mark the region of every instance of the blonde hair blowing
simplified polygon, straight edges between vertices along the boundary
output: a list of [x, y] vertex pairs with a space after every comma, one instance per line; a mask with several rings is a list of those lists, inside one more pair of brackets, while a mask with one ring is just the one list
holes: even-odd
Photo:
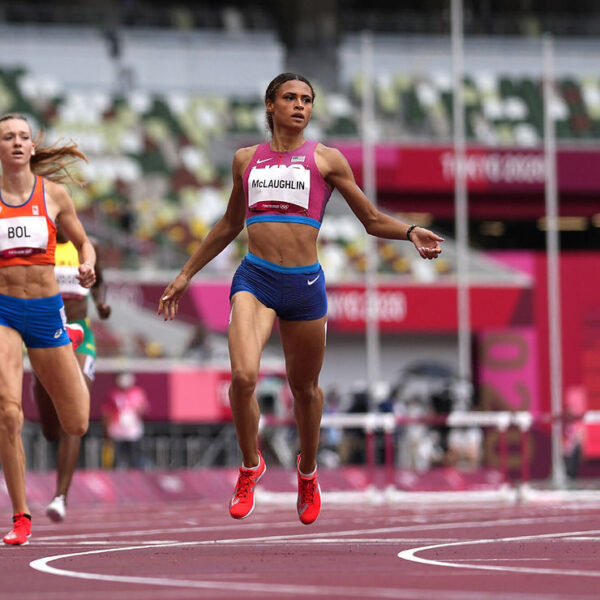
[[[42, 144], [45, 137], [44, 132], [39, 132], [33, 140], [35, 151], [30, 160], [30, 167], [32, 172], [54, 182], [62, 184], [73, 183], [82, 186], [85, 182], [74, 175], [70, 168], [76, 163], [81, 160], [88, 162], [87, 157], [72, 140], [65, 143], [62, 138], [47, 147]], [[15, 119], [24, 121], [32, 129], [25, 115], [10, 113], [0, 116], [0, 122]]]

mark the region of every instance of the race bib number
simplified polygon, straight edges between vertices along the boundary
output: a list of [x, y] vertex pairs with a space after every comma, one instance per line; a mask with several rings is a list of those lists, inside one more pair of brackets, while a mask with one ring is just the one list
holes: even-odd
[[301, 165], [292, 165], [290, 166], [276, 166], [259, 168], [255, 166], [251, 170], [248, 181], [249, 208], [254, 211], [268, 211], [273, 210], [281, 212], [292, 210], [296, 212], [300, 209], [308, 212], [310, 191], [310, 171]]
[[45, 216], [23, 216], [4, 219], [0, 219], [0, 256], [7, 258], [18, 256], [27, 256], [37, 253], [45, 252], [48, 244], [48, 229]]

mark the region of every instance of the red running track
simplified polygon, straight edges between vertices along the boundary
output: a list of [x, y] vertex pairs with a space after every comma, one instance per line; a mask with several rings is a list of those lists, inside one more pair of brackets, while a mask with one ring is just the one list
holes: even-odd
[[1, 547], [2, 597], [24, 600], [101, 600], [137, 600], [211, 598], [219, 599], [240, 598], [282, 599], [385, 598], [424, 600], [570, 600], [597, 599], [600, 586], [600, 503], [555, 503], [514, 505], [499, 502], [389, 505], [334, 504], [327, 496], [319, 521], [306, 528], [297, 519], [294, 502], [287, 496], [284, 503], [258, 497], [257, 508], [249, 518], [238, 523], [229, 517], [225, 504], [180, 502], [172, 504], [77, 506], [69, 510], [66, 522], [56, 525], [46, 520], [41, 510], [34, 514], [33, 537], [26, 547]]

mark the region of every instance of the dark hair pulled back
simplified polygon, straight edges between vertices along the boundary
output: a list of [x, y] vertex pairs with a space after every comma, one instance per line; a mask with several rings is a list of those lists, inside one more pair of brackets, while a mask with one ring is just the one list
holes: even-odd
[[[265, 103], [268, 101], [275, 102], [276, 93], [280, 86], [287, 81], [297, 80], [303, 82], [311, 88], [313, 103], [316, 96], [312, 84], [302, 75], [290, 72], [284, 72], [275, 77], [269, 84], [265, 93]], [[272, 114], [266, 111], [266, 118], [269, 129], [273, 134], [273, 121]]]

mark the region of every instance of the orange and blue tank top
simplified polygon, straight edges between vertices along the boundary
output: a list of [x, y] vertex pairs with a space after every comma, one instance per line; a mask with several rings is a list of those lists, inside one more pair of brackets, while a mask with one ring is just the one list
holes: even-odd
[[32, 192], [28, 200], [22, 204], [15, 206], [5, 203], [0, 192], [0, 267], [4, 267], [16, 265], [54, 265], [55, 261], [56, 235], [57, 227], [48, 215], [45, 198], [44, 181], [41, 176], [36, 175]]
[[318, 142], [307, 140], [296, 150], [281, 153], [272, 151], [268, 142], [259, 145], [244, 173], [243, 182], [246, 201], [246, 225], [257, 222], [291, 222], [307, 224], [319, 229], [321, 225], [326, 206], [331, 194], [331, 189], [320, 173], [315, 162], [315, 150]]

